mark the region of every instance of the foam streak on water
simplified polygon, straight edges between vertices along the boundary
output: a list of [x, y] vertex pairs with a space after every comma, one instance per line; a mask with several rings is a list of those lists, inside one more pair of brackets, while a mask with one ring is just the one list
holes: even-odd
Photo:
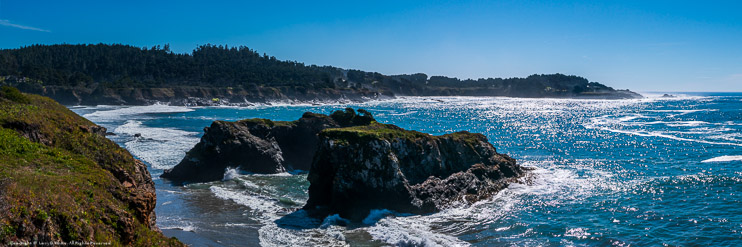
[[709, 159], [703, 161], [701, 161], [705, 163], [712, 162], [723, 162], [738, 161], [742, 161], [742, 155], [724, 155], [726, 156], [722, 156]]

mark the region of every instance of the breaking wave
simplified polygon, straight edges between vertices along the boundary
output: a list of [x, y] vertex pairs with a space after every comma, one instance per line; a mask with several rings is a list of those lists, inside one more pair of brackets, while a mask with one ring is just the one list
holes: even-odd
[[132, 154], [150, 164], [154, 168], [159, 170], [171, 168], [177, 164], [184, 156], [186, 151], [190, 150], [199, 141], [198, 133], [169, 128], [160, 128], [144, 126], [141, 121], [129, 120], [124, 124], [116, 128], [113, 132], [118, 135], [131, 139], [123, 144]]
[[83, 115], [83, 117], [95, 122], [106, 122], [114, 120], [126, 119], [133, 115], [139, 115], [157, 113], [175, 113], [190, 112], [195, 110], [187, 107], [179, 106], [173, 106], [162, 104], [153, 104], [155, 105], [141, 106], [134, 106], [122, 107], [111, 110], [105, 110], [97, 111]]

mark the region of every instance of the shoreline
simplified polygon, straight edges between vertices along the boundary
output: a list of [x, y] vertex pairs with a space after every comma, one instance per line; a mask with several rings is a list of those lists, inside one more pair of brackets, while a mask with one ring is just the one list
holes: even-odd
[[[152, 101], [145, 104], [88, 104], [64, 105], [69, 108], [92, 107], [123, 107], [160, 105], [165, 106], [196, 108], [207, 108], [214, 107], [233, 108], [268, 107], [303, 106], [328, 106], [337, 105], [360, 104], [390, 102], [398, 100], [413, 99], [432, 100], [444, 103], [443, 99], [455, 99], [459, 98], [474, 99], [501, 99], [524, 100], [574, 100], [597, 101], [645, 100], [648, 99], [664, 99], [661, 97], [652, 97], [638, 93], [642, 98], [606, 98], [584, 97], [522, 97], [500, 96], [470, 96], [466, 95], [460, 96], [442, 96], [438, 95], [434, 96], [404, 96], [386, 97], [382, 99], [354, 100], [332, 101], [333, 100], [310, 101], [291, 100], [285, 101], [249, 102], [243, 103], [232, 103], [221, 101], [226, 103], [204, 104], [182, 104], [172, 101]], [[671, 99], [683, 99], [693, 97], [701, 97], [699, 96], [688, 96], [686, 97], [677, 97]]]

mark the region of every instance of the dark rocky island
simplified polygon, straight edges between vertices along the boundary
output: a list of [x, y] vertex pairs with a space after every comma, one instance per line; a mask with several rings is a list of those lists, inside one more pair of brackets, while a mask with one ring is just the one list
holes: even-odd
[[357, 220], [364, 219], [372, 209], [387, 209], [399, 212], [421, 214], [434, 212], [444, 209], [455, 201], [474, 202], [490, 197], [506, 187], [524, 174], [524, 169], [517, 165], [515, 160], [506, 155], [497, 153], [484, 135], [464, 131], [438, 136], [403, 129], [393, 125], [374, 122], [369, 125], [341, 128], [326, 129], [319, 134], [321, 142], [308, 176], [310, 182], [309, 199], [303, 209], [330, 214], [338, 213], [341, 217]]
[[542, 98], [590, 98], [611, 99], [642, 98], [639, 94], [626, 90], [617, 90], [597, 82], [591, 82], [581, 77], [561, 74], [533, 75], [523, 78], [501, 78], [461, 79], [442, 76], [430, 76], [421, 73], [408, 75], [384, 75], [379, 73], [325, 66], [306, 65], [298, 62], [278, 60], [245, 47], [233, 47], [206, 45], [198, 47], [190, 54], [179, 54], [171, 52], [168, 47], [139, 48], [131, 46], [98, 44], [94, 45], [35, 45], [14, 49], [0, 49], [0, 85], [12, 85], [23, 91], [48, 96], [65, 105], [145, 105], [157, 102], [165, 102], [176, 105], [247, 105], [280, 101], [289, 103], [300, 102], [318, 103], [332, 101], [363, 101], [401, 96], [496, 96]]
[[131, 156], [127, 151], [105, 137], [106, 130], [79, 116], [49, 98], [21, 93], [13, 87], [2, 87], [0, 96], [0, 245], [20, 244], [38, 241], [37, 245], [53, 245], [49, 242], [69, 243], [74, 242], [94, 242], [119, 246], [183, 246], [175, 239], [165, 238], [155, 224], [155, 213], [156, 197], [154, 185], [145, 165]]
[[509, 156], [497, 153], [484, 135], [464, 132], [435, 136], [376, 122], [369, 112], [359, 109], [360, 115], [352, 109], [348, 108], [343, 111], [337, 111], [329, 116], [307, 112], [299, 120], [288, 122], [259, 119], [250, 119], [234, 122], [215, 121], [206, 131], [201, 140], [176, 167], [161, 175], [175, 183], [216, 181], [222, 179], [227, 168], [236, 167], [246, 172], [259, 173], [275, 173], [292, 170], [309, 170], [309, 199], [304, 209], [320, 216], [335, 214], [355, 220], [364, 219], [372, 209], [388, 209], [400, 212], [421, 214], [434, 212], [443, 209], [457, 201], [473, 202], [488, 198], [524, 174], [524, 170]]
[[182, 161], [173, 168], [165, 171], [162, 176], [177, 184], [189, 182], [204, 182], [222, 180], [226, 168], [238, 168], [245, 172], [256, 173], [277, 173], [286, 171], [309, 170], [314, 155], [319, 143], [318, 133], [324, 129], [368, 124], [375, 119], [367, 112], [359, 109], [360, 116], [352, 109], [348, 108], [344, 111], [337, 111], [329, 116], [308, 112], [296, 121], [273, 121], [266, 119], [248, 119], [234, 122], [218, 121], [213, 122], [211, 126], [204, 129], [204, 134], [198, 144], [188, 152]]

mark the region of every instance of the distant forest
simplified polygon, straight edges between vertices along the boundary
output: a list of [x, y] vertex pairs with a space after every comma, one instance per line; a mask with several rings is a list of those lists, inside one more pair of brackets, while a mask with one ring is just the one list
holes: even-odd
[[491, 78], [474, 80], [470, 79], [464, 80], [442, 76], [428, 76], [424, 74], [400, 75], [387, 76], [379, 73], [325, 66], [308, 65], [293, 61], [283, 61], [243, 46], [235, 47], [208, 45], [199, 46], [190, 55], [171, 52], [168, 45], [142, 48], [119, 44], [74, 45], [62, 44], [58, 45], [33, 45], [15, 49], [4, 49], [0, 51], [0, 80], [16, 79], [26, 83], [37, 83], [47, 86], [79, 88], [101, 87], [106, 88], [167, 88], [188, 86], [207, 87], [227, 87], [248, 90], [259, 88], [295, 88], [299, 90], [334, 89], [358, 89], [371, 90], [394, 95], [493, 95], [531, 97], [558, 96], [570, 96], [588, 93], [611, 92], [611, 88], [578, 76], [557, 74], [529, 76], [525, 78]]

